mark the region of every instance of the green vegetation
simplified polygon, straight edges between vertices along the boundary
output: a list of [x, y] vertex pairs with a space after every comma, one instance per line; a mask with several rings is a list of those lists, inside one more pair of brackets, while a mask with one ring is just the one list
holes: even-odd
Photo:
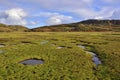
[[[44, 33], [40, 32], [25, 32], [19, 33], [14, 32], [10, 33], [0, 33], [0, 44], [4, 45], [4, 47], [0, 47], [0, 52], [1, 50], [0, 57], [1, 61], [0, 62], [0, 80], [119, 80], [120, 78], [120, 62], [119, 64], [120, 58], [120, 32], [85, 32], [87, 33], [81, 32], [48, 32]], [[102, 64], [97, 66], [93, 63], [92, 59], [92, 55], [88, 54], [81, 48], [77, 46], [78, 44], [85, 45], [86, 45], [87, 50], [95, 52], [102, 62]], [[44, 63], [39, 65], [25, 65], [18, 63], [21, 61], [28, 59], [33, 59], [31, 58], [35, 58], [44, 60]], [[60, 46], [65, 46], [64, 48], [58, 49], [56, 48]]]

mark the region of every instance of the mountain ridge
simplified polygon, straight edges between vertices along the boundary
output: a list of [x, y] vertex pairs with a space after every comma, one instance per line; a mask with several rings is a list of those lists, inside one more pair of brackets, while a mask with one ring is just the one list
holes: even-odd
[[0, 24], [0, 32], [80, 32], [78, 31], [85, 32], [95, 32], [110, 31], [115, 31], [119, 32], [120, 30], [120, 20], [103, 20], [89, 19], [90, 20], [86, 20], [78, 22], [66, 24], [53, 25], [47, 26], [43, 26], [35, 28], [30, 29], [24, 26], [18, 25], [12, 25]]
[[120, 31], [120, 20], [103, 20], [89, 19], [90, 20], [86, 20], [79, 22], [67, 24], [52, 25], [50, 26], [44, 26], [31, 29], [30, 30], [34, 32], [63, 32], [70, 31], [68, 32], [81, 31], [86, 32], [90, 31], [88, 32], [97, 31]]

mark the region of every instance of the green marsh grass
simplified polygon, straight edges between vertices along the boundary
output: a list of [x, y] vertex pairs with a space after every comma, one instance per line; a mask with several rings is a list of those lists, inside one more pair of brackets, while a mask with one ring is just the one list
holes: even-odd
[[[0, 44], [5, 44], [5, 47], [0, 47], [0, 50], [6, 51], [2, 54], [0, 54], [0, 80], [119, 80], [120, 78], [120, 62], [119, 64], [120, 56], [120, 33], [118, 32], [84, 32], [55, 32], [29, 32], [26, 32], [22, 33], [0, 33]], [[88, 45], [87, 49], [90, 51], [95, 51], [102, 62], [102, 64], [98, 65], [98, 67], [93, 63], [91, 54], [86, 54], [86, 53], [83, 49], [78, 47], [77, 44]], [[37, 65], [31, 66], [33, 65], [24, 65], [19, 63], [19, 62], [31, 58], [44, 59], [44, 64]], [[65, 46], [65, 47], [61, 49], [56, 48], [60, 46]], [[43, 41], [47, 41], [47, 43], [43, 44], [40, 43]], [[54, 44], [56, 45], [51, 45]]]

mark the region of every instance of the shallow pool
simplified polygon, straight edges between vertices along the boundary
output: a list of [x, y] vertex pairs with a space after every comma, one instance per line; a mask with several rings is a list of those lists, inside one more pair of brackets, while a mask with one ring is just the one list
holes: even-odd
[[26, 65], [32, 65], [43, 64], [44, 62], [44, 60], [40, 59], [28, 59], [24, 60], [18, 63], [20, 63]]

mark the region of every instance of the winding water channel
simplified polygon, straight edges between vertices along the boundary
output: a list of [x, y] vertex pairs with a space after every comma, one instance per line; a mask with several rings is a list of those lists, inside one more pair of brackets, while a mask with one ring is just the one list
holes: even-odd
[[93, 61], [96, 65], [97, 67], [100, 63], [101, 65], [101, 62], [99, 58], [97, 57], [96, 53], [90, 51], [86, 51], [85, 48], [86, 50], [86, 46], [80, 45], [77, 46], [79, 47], [85, 50], [86, 53], [88, 53], [94, 56], [93, 57], [92, 59]]

